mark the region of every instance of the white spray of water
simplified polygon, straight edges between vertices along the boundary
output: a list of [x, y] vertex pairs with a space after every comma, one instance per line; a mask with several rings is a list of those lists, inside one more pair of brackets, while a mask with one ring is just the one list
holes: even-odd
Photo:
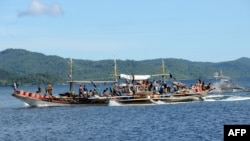
[[123, 105], [114, 100], [110, 100], [109, 102], [109, 106], [121, 106]]
[[166, 103], [160, 100], [153, 102], [156, 104], [166, 104]]
[[224, 95], [209, 95], [205, 98], [217, 98], [224, 97]]
[[217, 100], [213, 99], [205, 99], [204, 101], [209, 102], [213, 102]]
[[223, 101], [237, 101], [246, 100], [250, 100], [250, 97], [234, 96], [230, 97], [226, 99], [220, 100]]
[[29, 104], [28, 104], [24, 102], [24, 107], [30, 107]]

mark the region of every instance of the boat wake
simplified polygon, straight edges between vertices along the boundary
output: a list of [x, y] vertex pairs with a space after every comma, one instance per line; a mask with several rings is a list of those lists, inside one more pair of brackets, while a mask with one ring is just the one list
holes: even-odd
[[204, 101], [209, 102], [213, 102], [218, 100], [212, 99], [207, 99], [207, 97]]
[[226, 96], [224, 95], [210, 95], [205, 98], [218, 98]]
[[232, 95], [210, 95], [206, 97], [205, 101], [209, 102], [218, 101], [239, 101], [246, 100], [250, 100], [250, 97], [248, 96], [242, 96], [236, 95], [238, 96]]
[[220, 100], [222, 101], [239, 101], [246, 100], [250, 100], [250, 97], [237, 96], [233, 96], [225, 99]]
[[110, 100], [109, 102], [109, 106], [123, 106], [123, 105], [114, 100]]
[[155, 100], [154, 104], [168, 104], [160, 100], [156, 101]]
[[24, 103], [24, 107], [30, 107], [29, 104], [28, 104], [24, 102], [23, 105]]

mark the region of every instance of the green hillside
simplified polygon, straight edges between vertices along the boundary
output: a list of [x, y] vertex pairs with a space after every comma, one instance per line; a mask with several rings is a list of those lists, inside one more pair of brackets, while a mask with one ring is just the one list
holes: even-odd
[[[24, 84], [51, 83], [62, 83], [69, 79], [68, 77], [69, 71], [69, 59], [56, 56], [49, 56], [39, 53], [32, 52], [21, 49], [8, 49], [0, 52], [0, 85], [8, 85], [12, 84], [12, 82], [17, 80]], [[218, 63], [202, 62], [193, 62], [186, 60], [169, 58], [165, 58], [164, 61], [167, 72], [171, 72], [176, 78], [181, 79], [194, 79], [199, 77], [202, 78], [212, 78], [214, 73], [223, 70], [224, 75], [234, 78], [246, 77], [250, 77], [250, 58], [241, 58], [234, 61], [222, 62]], [[74, 59], [73, 57], [73, 80], [113, 80], [113, 70], [114, 60], [103, 60], [97, 61]], [[134, 60], [117, 60], [117, 65], [118, 73], [124, 73], [129, 74], [133, 73], [138, 74], [152, 74], [161, 73], [162, 68], [161, 67], [162, 59], [153, 59], [151, 60], [136, 61]]]

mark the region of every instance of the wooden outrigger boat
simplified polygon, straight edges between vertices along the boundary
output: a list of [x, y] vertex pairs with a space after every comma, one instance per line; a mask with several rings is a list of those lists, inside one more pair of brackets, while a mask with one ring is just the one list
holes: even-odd
[[182, 102], [199, 101], [204, 101], [205, 98], [208, 92], [204, 92], [206, 91], [199, 93], [186, 93], [184, 94], [172, 93], [160, 95], [154, 95], [156, 94], [151, 95], [151, 99], [154, 101], [161, 101], [167, 103], [178, 102]]
[[[132, 74], [130, 75], [124, 74], [120, 74], [119, 77], [121, 79], [125, 79], [127, 83], [132, 81], [132, 83], [120, 84], [116, 84], [115, 88], [120, 92], [120, 96], [116, 96], [110, 99], [114, 100], [119, 103], [124, 105], [129, 104], [155, 104], [159, 101], [161, 101], [165, 103], [176, 102], [180, 102], [199, 101], [203, 101], [205, 96], [207, 95], [207, 91], [197, 92], [195, 92], [191, 90], [180, 91], [172, 92], [167, 92], [160, 94], [157, 92], [149, 90], [149, 84], [148, 79], [152, 77], [156, 77], [159, 76], [164, 78], [164, 83], [165, 81], [165, 77], [167, 76], [171, 76], [171, 74], [169, 74], [165, 73], [164, 67], [164, 62], [162, 61], [163, 66], [162, 64], [163, 71], [162, 69], [162, 74], [142, 75], [136, 75]], [[172, 83], [178, 87], [183, 87], [186, 85], [182, 83], [177, 81]], [[116, 77], [117, 76], [116, 67], [116, 61], [115, 63], [114, 73]], [[154, 85], [158, 85], [160, 84], [156, 84]], [[117, 82], [117, 78], [116, 81]]]
[[[73, 85], [75, 83], [93, 83], [93, 81], [72, 81], [72, 58], [70, 61], [70, 75], [69, 75], [71, 79], [70, 81], [66, 81], [70, 84], [70, 92], [65, 93], [69, 96], [64, 96], [64, 94], [53, 95], [48, 93], [45, 94], [30, 92], [22, 90], [18, 90], [14, 89], [14, 93], [11, 95], [22, 101], [26, 103], [30, 106], [34, 107], [49, 106], [64, 106], [87, 105], [108, 105], [109, 103], [109, 98], [105, 97], [100, 97], [96, 95], [92, 95], [87, 97], [83, 97], [77, 96], [74, 94]], [[95, 83], [109, 83], [114, 81], [95, 81]]]
[[96, 97], [84, 98], [74, 97], [56, 96], [51, 96], [45, 95], [38, 93], [29, 92], [21, 90], [17, 90], [11, 95], [22, 101], [28, 104], [29, 106], [34, 107], [54, 106], [66, 106], [87, 105], [108, 105], [110, 100], [104, 97]]
[[[169, 92], [160, 93], [157, 91], [153, 91], [149, 90], [149, 86], [148, 79], [153, 76], [164, 76], [164, 78], [170, 74], [161, 73], [163, 74], [145, 75], [132, 75], [120, 74], [119, 77], [125, 79], [129, 82], [130, 80], [133, 83], [119, 84], [117, 83], [117, 79], [114, 81], [72, 81], [72, 59], [71, 62], [71, 70], [70, 75], [71, 80], [67, 81], [70, 85], [70, 91], [64, 94], [52, 95], [48, 93], [45, 94], [30, 92], [22, 90], [14, 90], [13, 96], [22, 101], [33, 107], [48, 106], [60, 106], [91, 105], [109, 105], [110, 100], [116, 101], [118, 103], [125, 105], [148, 105], [157, 104], [158, 100], [166, 103], [175, 102], [180, 102], [199, 101], [203, 100], [207, 93], [206, 91], [200, 92], [192, 92], [186, 89], [185, 91]], [[76, 82], [81, 84], [86, 83], [113, 83], [113, 91], [110, 91], [110, 94], [103, 96], [92, 94], [86, 96], [78, 94], [74, 94], [73, 86]], [[174, 84], [181, 88], [184, 84], [178, 82]], [[115, 64], [115, 78], [117, 78], [116, 67], [116, 61]], [[159, 85], [158, 83], [154, 85]]]

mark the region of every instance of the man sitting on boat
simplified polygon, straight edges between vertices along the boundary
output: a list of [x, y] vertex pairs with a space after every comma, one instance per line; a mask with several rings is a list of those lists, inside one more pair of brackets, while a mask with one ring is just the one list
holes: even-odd
[[121, 96], [121, 93], [117, 83], [116, 81], [113, 85], [113, 90], [112, 91], [113, 95], [117, 96]]
[[108, 92], [108, 88], [107, 88], [103, 90], [102, 96], [106, 97], [110, 96]]

